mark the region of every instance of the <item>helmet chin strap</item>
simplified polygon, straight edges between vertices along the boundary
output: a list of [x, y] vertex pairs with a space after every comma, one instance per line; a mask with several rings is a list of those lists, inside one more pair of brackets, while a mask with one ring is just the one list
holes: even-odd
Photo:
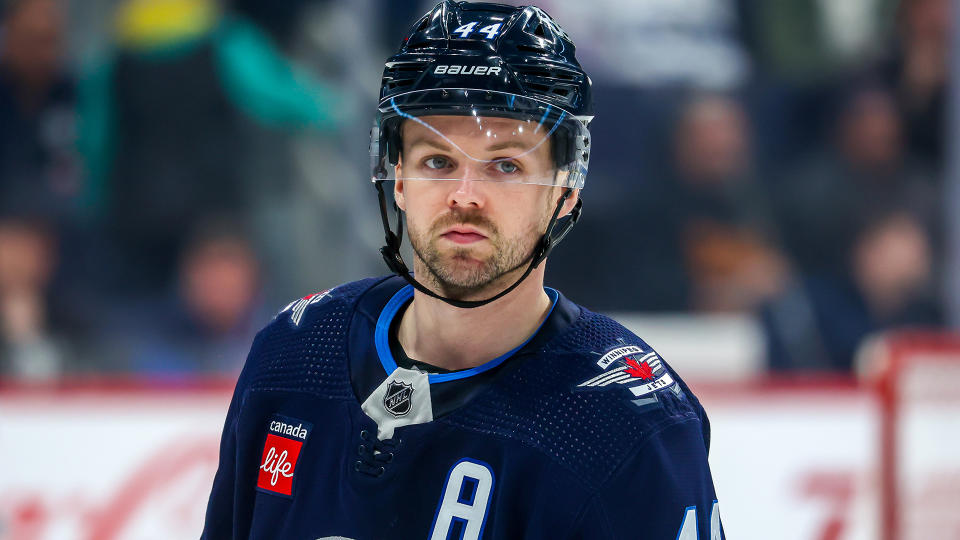
[[403, 278], [417, 290], [427, 295], [459, 308], [476, 308], [490, 303], [504, 296], [516, 288], [547, 257], [550, 252], [569, 232], [580, 217], [582, 209], [582, 200], [578, 199], [567, 220], [561, 224], [556, 236], [552, 235], [559, 221], [559, 215], [563, 205], [573, 192], [573, 188], [566, 188], [554, 211], [546, 230], [529, 257], [530, 263], [525, 271], [517, 281], [496, 295], [483, 300], [472, 301], [447, 298], [436, 293], [417, 281], [409, 271], [400, 253], [403, 231], [403, 223], [399, 207], [394, 203], [394, 208], [397, 218], [397, 233], [392, 232], [388, 215], [386, 197], [383, 187], [383, 181], [376, 181], [375, 185], [377, 190], [386, 243], [380, 250], [386, 265], [395, 273]]

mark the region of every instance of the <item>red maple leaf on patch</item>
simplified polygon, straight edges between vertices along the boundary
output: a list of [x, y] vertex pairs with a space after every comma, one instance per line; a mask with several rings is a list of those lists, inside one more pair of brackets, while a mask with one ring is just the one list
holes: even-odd
[[650, 379], [654, 377], [653, 371], [646, 361], [639, 363], [632, 358], [628, 357], [626, 359], [627, 368], [625, 370], [626, 373], [635, 378]]

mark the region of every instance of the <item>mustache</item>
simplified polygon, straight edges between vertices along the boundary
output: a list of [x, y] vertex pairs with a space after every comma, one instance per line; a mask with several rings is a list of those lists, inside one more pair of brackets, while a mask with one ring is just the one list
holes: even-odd
[[438, 232], [450, 227], [458, 225], [470, 225], [475, 226], [485, 232], [490, 236], [495, 236], [499, 233], [494, 223], [483, 215], [475, 212], [468, 212], [457, 210], [452, 210], [448, 213], [443, 215], [436, 219], [431, 228], [434, 231]]

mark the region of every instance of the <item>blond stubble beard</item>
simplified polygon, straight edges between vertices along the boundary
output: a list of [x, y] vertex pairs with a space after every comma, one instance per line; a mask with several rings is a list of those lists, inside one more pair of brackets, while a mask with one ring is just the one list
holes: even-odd
[[[415, 256], [415, 272], [425, 277], [429, 284], [448, 298], [467, 299], [489, 290], [502, 288], [502, 282], [530, 262], [534, 247], [546, 228], [549, 216], [534, 225], [520, 238], [504, 239], [494, 224], [481, 214], [454, 210], [435, 221], [425, 234], [408, 222], [409, 236]], [[440, 235], [444, 230], [457, 225], [475, 225], [485, 232], [493, 254], [485, 259], [479, 259], [473, 248], [463, 247], [441, 251], [439, 244], [442, 239]]]

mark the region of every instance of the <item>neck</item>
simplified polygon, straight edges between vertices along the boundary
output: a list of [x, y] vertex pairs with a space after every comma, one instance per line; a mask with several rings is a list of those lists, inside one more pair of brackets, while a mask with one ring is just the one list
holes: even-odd
[[[551, 300], [543, 289], [544, 265], [539, 265], [517, 288], [498, 300], [476, 308], [458, 308], [416, 291], [411, 305], [403, 314], [398, 333], [400, 344], [411, 358], [445, 369], [456, 370], [475, 367], [506, 353], [520, 345], [531, 336], [545, 319], [550, 310]], [[520, 277], [512, 273], [501, 280], [506, 285], [491, 291], [490, 297]]]

